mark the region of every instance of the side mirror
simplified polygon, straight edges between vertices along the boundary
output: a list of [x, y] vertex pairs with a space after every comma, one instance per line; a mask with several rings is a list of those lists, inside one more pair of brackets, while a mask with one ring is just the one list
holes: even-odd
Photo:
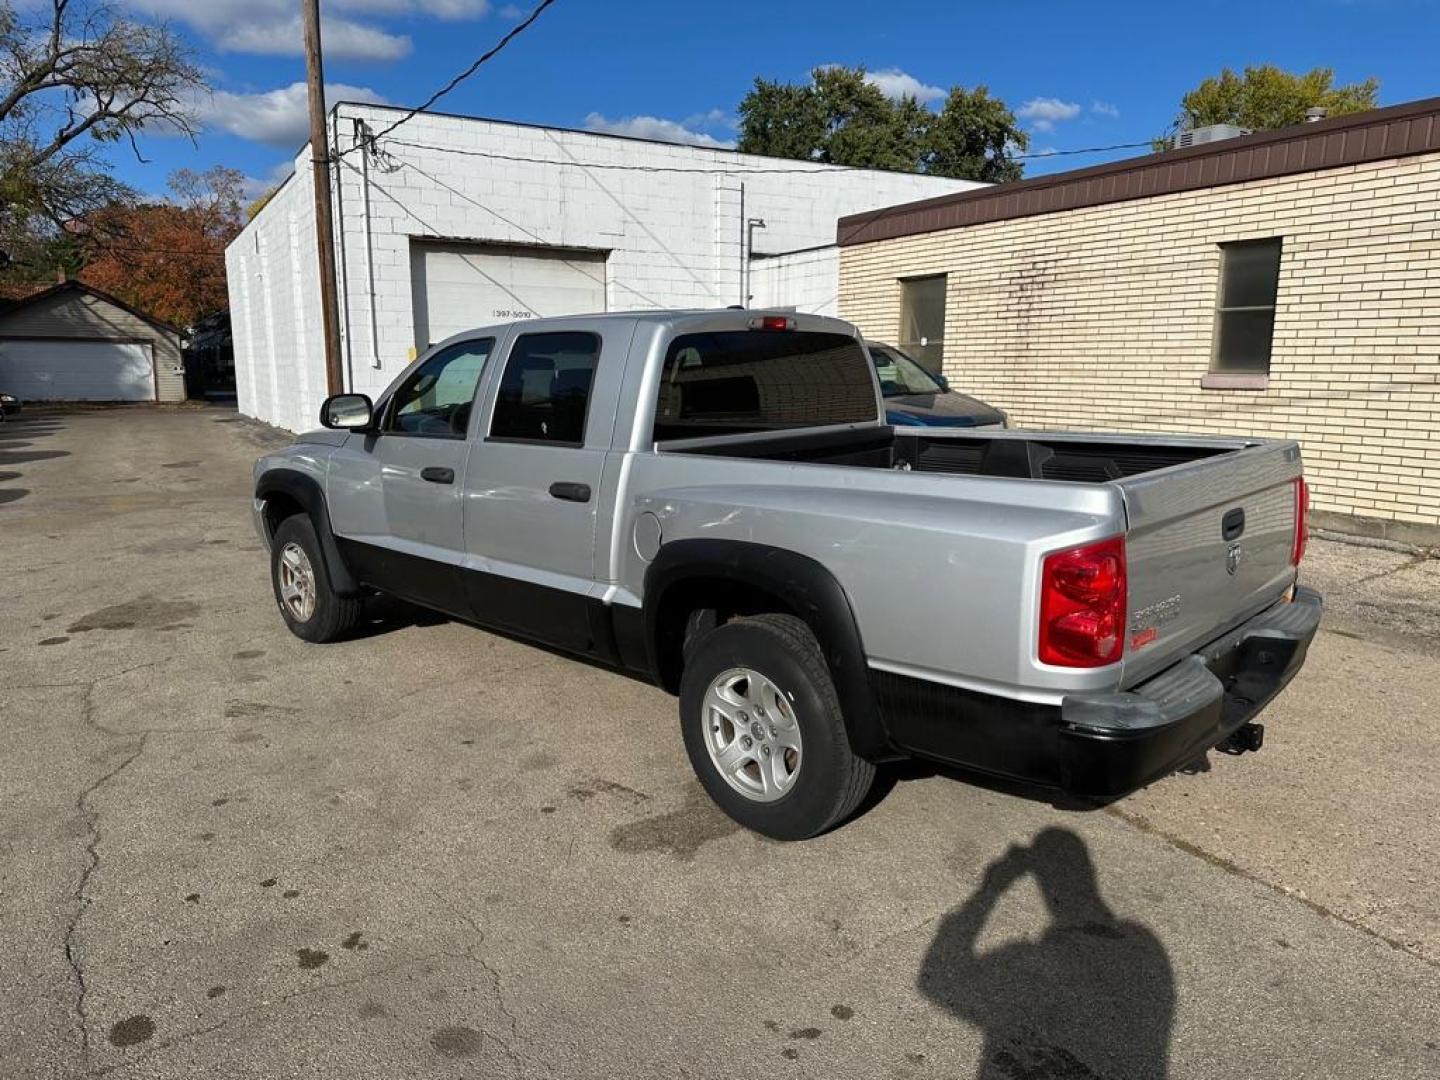
[[944, 375], [936, 374], [935, 378], [942, 390], [947, 391], [950, 389], [950, 385], [947, 379]]
[[363, 430], [371, 427], [373, 416], [373, 405], [370, 398], [363, 394], [351, 394], [332, 395], [323, 402], [320, 414], [320, 422], [326, 428], [346, 430]]

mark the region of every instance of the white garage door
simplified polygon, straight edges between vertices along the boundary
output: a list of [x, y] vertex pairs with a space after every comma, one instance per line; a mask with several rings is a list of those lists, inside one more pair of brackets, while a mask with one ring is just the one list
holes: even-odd
[[421, 349], [454, 333], [494, 323], [534, 317], [593, 313], [606, 310], [605, 254], [567, 249], [519, 248], [493, 245], [412, 243], [411, 264], [416, 344]]
[[0, 341], [0, 388], [25, 400], [102, 401], [156, 401], [155, 384], [149, 344], [94, 341], [10, 341]]

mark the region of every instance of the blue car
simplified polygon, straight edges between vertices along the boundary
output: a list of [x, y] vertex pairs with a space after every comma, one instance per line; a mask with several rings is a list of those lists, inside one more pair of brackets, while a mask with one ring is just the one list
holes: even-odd
[[1006, 413], [977, 399], [952, 390], [943, 376], [932, 374], [909, 356], [894, 346], [866, 341], [866, 345], [876, 369], [885, 403], [887, 423], [898, 426], [961, 427], [988, 428], [1008, 426]]

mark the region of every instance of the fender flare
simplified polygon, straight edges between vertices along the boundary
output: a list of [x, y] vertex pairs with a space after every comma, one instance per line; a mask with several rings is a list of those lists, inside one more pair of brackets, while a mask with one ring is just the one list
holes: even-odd
[[255, 496], [261, 500], [271, 495], [282, 494], [292, 499], [300, 505], [310, 519], [320, 545], [321, 555], [333, 589], [339, 596], [352, 597], [361, 595], [363, 590], [341, 555], [332, 530], [323, 492], [319, 482], [314, 478], [296, 470], [283, 468], [266, 471], [257, 482]]
[[661, 622], [666, 613], [666, 594], [689, 581], [704, 578], [739, 582], [775, 597], [809, 626], [819, 642], [836, 687], [851, 747], [857, 755], [876, 763], [905, 757], [890, 740], [877, 707], [861, 636], [851, 603], [838, 579], [816, 559], [785, 549], [745, 541], [714, 539], [685, 539], [664, 544], [647, 569], [644, 584], [645, 639], [652, 671], [663, 686], [666, 682], [667, 660], [675, 657], [680, 643], [661, 640]]

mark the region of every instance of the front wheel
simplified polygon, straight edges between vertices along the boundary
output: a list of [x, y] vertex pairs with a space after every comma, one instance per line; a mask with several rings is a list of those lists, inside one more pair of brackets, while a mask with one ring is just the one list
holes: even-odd
[[805, 622], [790, 615], [768, 614], [735, 620], [704, 635], [689, 654], [680, 685], [680, 715], [685, 746], [695, 772], [712, 799], [732, 818], [752, 830], [777, 839], [798, 840], [818, 835], [849, 816], [870, 789], [875, 766], [855, 755], [849, 746], [838, 697], [820, 646]]
[[348, 634], [360, 620], [362, 601], [358, 598], [341, 597], [334, 592], [313, 525], [307, 516], [298, 514], [283, 520], [274, 533], [271, 550], [271, 572], [274, 595], [281, 614], [292, 633], [304, 640], [315, 643], [334, 641]]

